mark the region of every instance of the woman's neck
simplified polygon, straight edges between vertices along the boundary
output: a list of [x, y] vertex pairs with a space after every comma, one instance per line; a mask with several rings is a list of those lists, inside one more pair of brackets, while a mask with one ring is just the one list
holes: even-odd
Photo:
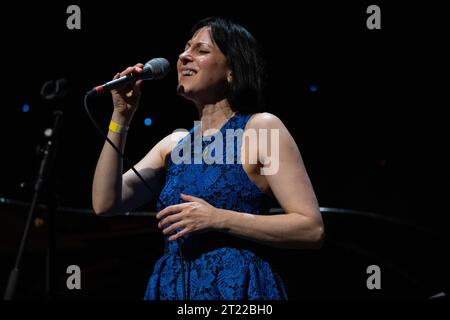
[[199, 113], [201, 124], [201, 131], [203, 135], [209, 135], [214, 133], [220, 129], [230, 118], [234, 116], [235, 112], [231, 108], [231, 107], [226, 99], [225, 99], [213, 104], [204, 105], [199, 108]]

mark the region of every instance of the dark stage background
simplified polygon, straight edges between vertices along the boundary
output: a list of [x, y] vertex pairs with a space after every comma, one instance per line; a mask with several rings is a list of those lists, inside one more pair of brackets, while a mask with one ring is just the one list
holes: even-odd
[[[327, 240], [323, 249], [317, 252], [276, 250], [277, 267], [284, 276], [291, 298], [427, 298], [440, 292], [448, 292], [448, 264], [443, 260], [448, 253], [448, 120], [442, 111], [447, 102], [438, 97], [444, 92], [438, 76], [445, 34], [439, 14], [443, 10], [433, 4], [330, 3], [314, 1], [294, 3], [224, 2], [73, 2], [62, 1], [33, 4], [14, 4], [14, 10], [5, 10], [3, 22], [4, 79], [9, 83], [2, 95], [2, 144], [0, 198], [28, 202], [40, 161], [35, 149], [44, 141], [43, 130], [52, 124], [52, 111], [60, 108], [65, 114], [55, 166], [55, 193], [59, 206], [86, 209], [91, 208], [91, 182], [103, 141], [89, 121], [83, 107], [83, 94], [94, 86], [110, 80], [115, 73], [138, 62], [144, 63], [154, 57], [166, 57], [172, 65], [171, 73], [162, 81], [144, 82], [142, 100], [128, 136], [126, 153], [133, 163], [142, 158], [156, 142], [177, 128], [191, 128], [197, 116], [194, 106], [176, 95], [176, 61], [193, 23], [203, 17], [215, 15], [230, 17], [246, 26], [260, 42], [266, 57], [268, 70], [267, 110], [283, 120], [298, 144], [321, 207], [342, 208], [375, 213], [324, 211]], [[102, 218], [60, 209], [57, 215], [57, 242], [56, 299], [141, 299], [153, 265], [162, 251], [161, 237], [154, 227], [154, 218], [148, 216]], [[45, 254], [47, 225], [33, 229], [18, 292], [19, 299], [44, 298]], [[2, 217], [0, 287], [3, 292], [18, 247], [27, 209], [26, 205], [2, 203], [0, 213]], [[43, 82], [63, 77], [68, 78], [70, 91], [65, 99], [53, 104], [45, 103], [39, 94]], [[112, 111], [110, 95], [91, 101], [91, 111], [105, 130]], [[65, 288], [66, 266], [79, 264], [83, 273], [83, 290], [70, 291]], [[366, 268], [373, 263], [381, 267], [382, 290], [368, 290]], [[366, 7], [371, 4], [378, 4], [381, 9], [381, 30], [368, 30]], [[68, 30], [66, 7], [78, 4], [81, 10], [81, 30]], [[154, 202], [139, 210], [154, 211]], [[143, 123], [147, 116], [153, 121], [149, 127]], [[46, 221], [45, 209], [37, 214]], [[30, 107], [28, 113], [23, 110], [25, 103]]]

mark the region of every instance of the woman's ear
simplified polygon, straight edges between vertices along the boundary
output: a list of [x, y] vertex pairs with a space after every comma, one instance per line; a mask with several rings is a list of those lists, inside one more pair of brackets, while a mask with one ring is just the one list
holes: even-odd
[[230, 71], [227, 76], [227, 80], [229, 84], [230, 83], [232, 82], [232, 74]]

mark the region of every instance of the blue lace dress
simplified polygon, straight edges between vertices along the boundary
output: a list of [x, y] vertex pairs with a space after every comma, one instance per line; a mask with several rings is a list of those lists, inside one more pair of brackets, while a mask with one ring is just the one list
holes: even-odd
[[[175, 241], [169, 241], [165, 236], [166, 252], [156, 263], [148, 284], [144, 299], [153, 300], [180, 300], [184, 299], [199, 300], [243, 300], [252, 299], [265, 300], [274, 299], [279, 300], [287, 298], [284, 286], [279, 276], [273, 271], [269, 262], [256, 253], [261, 247], [255, 243], [216, 231], [210, 231], [185, 236]], [[242, 132], [251, 115], [242, 115], [237, 113], [220, 128], [223, 139], [216, 139], [218, 133], [208, 136], [201, 136], [199, 126], [195, 126], [177, 145], [172, 152], [182, 157], [186, 147], [191, 149], [190, 161], [173, 161], [173, 156], [169, 157], [167, 168], [166, 183], [160, 195], [162, 202], [167, 205], [178, 204], [184, 202], [180, 197], [180, 193], [186, 194], [202, 198], [214, 207], [255, 214], [269, 213], [270, 198], [249, 179], [240, 162], [240, 153]], [[227, 129], [234, 129], [235, 136], [230, 139], [226, 138]], [[211, 146], [202, 152], [208, 144], [223, 141], [221, 149], [219, 145]], [[208, 156], [215, 157], [216, 163], [206, 160]], [[218, 153], [216, 158], [217, 150], [223, 150], [222, 156]], [[223, 158], [223, 164], [216, 160]], [[158, 211], [163, 208], [158, 204]], [[179, 255], [181, 249], [183, 260]]]

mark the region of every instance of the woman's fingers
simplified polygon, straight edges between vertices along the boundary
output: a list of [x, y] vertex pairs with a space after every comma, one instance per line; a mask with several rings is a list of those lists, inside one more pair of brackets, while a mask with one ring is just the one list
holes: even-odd
[[164, 235], [170, 234], [181, 228], [186, 227], [186, 222], [184, 221], [180, 221], [171, 225], [165, 229], [163, 230], [163, 234], [166, 234]]
[[125, 70], [121, 72], [121, 76], [124, 76], [130, 74], [139, 74], [143, 72], [143, 66], [140, 66], [143, 64], [137, 64], [137, 65], [130, 67], [126, 68]]
[[181, 211], [180, 213], [169, 215], [171, 216], [168, 216], [159, 222], [158, 225], [160, 228], [164, 228], [164, 226], [168, 224], [177, 222], [183, 219], [182, 218]]
[[[125, 84], [120, 88], [117, 90], [123, 93], [126, 93], [127, 97], [130, 97], [134, 94], [130, 91], [134, 90], [139, 91], [140, 86], [142, 82], [142, 80], [138, 80], [134, 82], [130, 82], [126, 84]], [[130, 67], [127, 68], [120, 73], [118, 77], [117, 75], [112, 79], [115, 79], [132, 74], [137, 75], [142, 74], [143, 70], [143, 64], [139, 63], [134, 66]]]
[[191, 232], [191, 230], [187, 227], [186, 227], [180, 231], [179, 232], [175, 234], [170, 236], [169, 239], [169, 241], [173, 241], [178, 239]]
[[[115, 112], [119, 113], [126, 117], [130, 120], [131, 119], [139, 104], [140, 98], [140, 93], [141, 79], [136, 81], [127, 81], [122, 85], [115, 89], [111, 91], [113, 100], [114, 108]], [[113, 79], [115, 80], [122, 77], [126, 77], [132, 75], [136, 76], [142, 73], [144, 65], [142, 63], [138, 63], [133, 66], [129, 66], [121, 72], [116, 74]]]
[[125, 76], [134, 72], [135, 70], [135, 68], [133, 67], [127, 67], [126, 69], [122, 71], [120, 75], [121, 77], [124, 76]]

